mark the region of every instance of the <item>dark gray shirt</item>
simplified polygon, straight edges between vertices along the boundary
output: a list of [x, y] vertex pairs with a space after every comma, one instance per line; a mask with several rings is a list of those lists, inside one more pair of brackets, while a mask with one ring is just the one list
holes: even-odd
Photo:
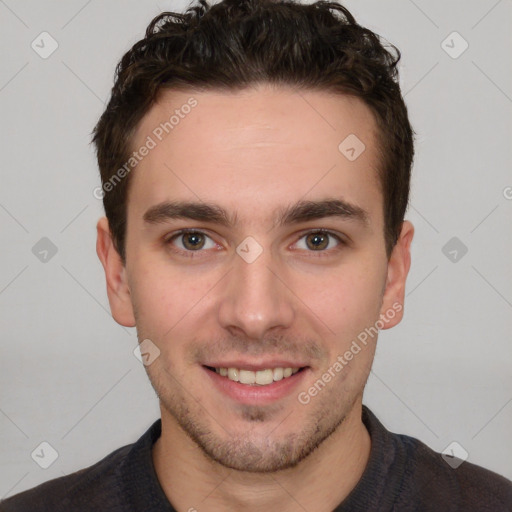
[[[367, 407], [363, 406], [362, 419], [371, 437], [371, 449], [369, 461], [359, 482], [346, 499], [333, 512], [406, 512], [418, 511], [447, 512], [455, 511], [476, 512], [512, 512], [512, 482], [496, 473], [467, 462], [454, 469], [437, 453], [415, 438], [389, 432]], [[158, 481], [152, 461], [152, 447], [162, 431], [160, 418], [142, 435], [136, 443], [119, 448], [92, 466], [66, 476], [51, 480], [0, 502], [0, 512], [85, 512], [98, 511], [121, 512], [176, 512], [167, 499]], [[190, 508], [206, 510], [197, 503], [191, 503]]]

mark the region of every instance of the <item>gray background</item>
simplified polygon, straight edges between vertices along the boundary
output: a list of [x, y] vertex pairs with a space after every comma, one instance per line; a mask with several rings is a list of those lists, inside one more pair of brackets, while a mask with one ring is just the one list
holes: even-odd
[[[0, 498], [94, 463], [119, 446], [135, 441], [159, 415], [157, 400], [140, 362], [133, 356], [137, 333], [116, 324], [110, 316], [102, 268], [95, 252], [95, 224], [103, 208], [92, 192], [100, 182], [89, 134], [102, 111], [111, 88], [115, 64], [126, 50], [142, 36], [148, 22], [161, 10], [183, 10], [186, 2], [0, 0], [0, 68], [1, 146], [0, 226], [1, 230], [0, 287], [1, 356], [0, 361]], [[439, 452], [456, 440], [469, 454], [468, 460], [512, 478], [512, 342], [512, 269], [510, 263], [512, 244], [511, 114], [512, 78], [510, 59], [512, 6], [510, 0], [452, 1], [353, 1], [344, 2], [360, 22], [379, 33], [402, 49], [401, 82], [418, 140], [408, 217], [416, 228], [403, 322], [395, 328], [381, 333], [376, 358], [363, 400], [390, 430], [415, 436]], [[42, 469], [30, 455], [45, 440], [60, 455], [48, 469]], [[52, 55], [43, 60], [30, 46], [46, 30], [60, 45]], [[441, 43], [455, 30], [469, 43], [469, 48], [456, 59], [447, 54]], [[58, 248], [43, 261], [31, 250], [45, 236]], [[452, 237], [456, 237], [457, 261], [443, 247]], [[451, 53], [460, 51], [462, 40], [447, 39]], [[469, 250], [462, 257], [461, 243]]]

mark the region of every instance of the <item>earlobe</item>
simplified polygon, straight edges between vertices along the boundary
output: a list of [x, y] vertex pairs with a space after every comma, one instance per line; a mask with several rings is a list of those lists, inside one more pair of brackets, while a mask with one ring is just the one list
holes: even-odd
[[104, 268], [107, 288], [107, 293], [113, 318], [120, 324], [127, 327], [135, 327], [135, 321], [131, 299], [131, 295], [126, 276], [126, 268], [123, 263], [119, 254], [115, 248], [111, 234], [108, 221], [106, 217], [102, 217], [97, 224], [97, 235], [96, 252]]
[[393, 250], [390, 258], [388, 264], [387, 278], [380, 315], [384, 323], [383, 329], [388, 329], [398, 324], [402, 320], [404, 307], [406, 281], [411, 263], [411, 258], [410, 249], [414, 233], [414, 227], [410, 221], [403, 221], [400, 236]]

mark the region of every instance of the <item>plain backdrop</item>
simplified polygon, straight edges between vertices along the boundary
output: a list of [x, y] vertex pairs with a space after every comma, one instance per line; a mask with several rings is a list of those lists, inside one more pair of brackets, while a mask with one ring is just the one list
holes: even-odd
[[[132, 353], [137, 344], [135, 329], [122, 328], [111, 319], [102, 268], [95, 252], [95, 223], [102, 214], [102, 203], [92, 195], [100, 180], [89, 134], [107, 103], [117, 60], [142, 36], [149, 21], [162, 10], [182, 11], [189, 3], [179, 1], [72, 1], [0, 0], [0, 106], [1, 110], [0, 195], [0, 313], [1, 333], [0, 386], [0, 498], [93, 464], [116, 448], [135, 441], [159, 416], [158, 402], [139, 360]], [[416, 227], [403, 321], [397, 327], [380, 333], [374, 366], [363, 399], [389, 430], [414, 436], [440, 452], [455, 441], [469, 454], [467, 459], [512, 479], [512, 266], [512, 172], [512, 75], [510, 62], [512, 5], [510, 1], [356, 0], [344, 2], [360, 22], [401, 48], [401, 83], [417, 139], [410, 208], [406, 216]], [[45, 441], [58, 452], [58, 459], [44, 470], [30, 456]], [[44, 59], [39, 52], [56, 44], [41, 32], [47, 32], [59, 47]], [[45, 262], [37, 251], [43, 246], [48, 251]]]

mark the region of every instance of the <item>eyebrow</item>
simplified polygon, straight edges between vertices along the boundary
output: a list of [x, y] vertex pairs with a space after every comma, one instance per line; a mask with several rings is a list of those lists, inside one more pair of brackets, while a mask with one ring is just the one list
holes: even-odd
[[[315, 201], [308, 201], [302, 200], [287, 207], [278, 209], [274, 218], [274, 223], [273, 227], [289, 225], [329, 217], [337, 217], [345, 220], [357, 222], [365, 227], [369, 226], [369, 215], [367, 211], [360, 207], [341, 199], [326, 199]], [[219, 205], [204, 202], [178, 201], [165, 201], [149, 208], [143, 215], [144, 222], [150, 224], [156, 224], [165, 222], [171, 219], [187, 219], [218, 224], [230, 228], [234, 227], [237, 223], [238, 217], [236, 213], [232, 215]]]

